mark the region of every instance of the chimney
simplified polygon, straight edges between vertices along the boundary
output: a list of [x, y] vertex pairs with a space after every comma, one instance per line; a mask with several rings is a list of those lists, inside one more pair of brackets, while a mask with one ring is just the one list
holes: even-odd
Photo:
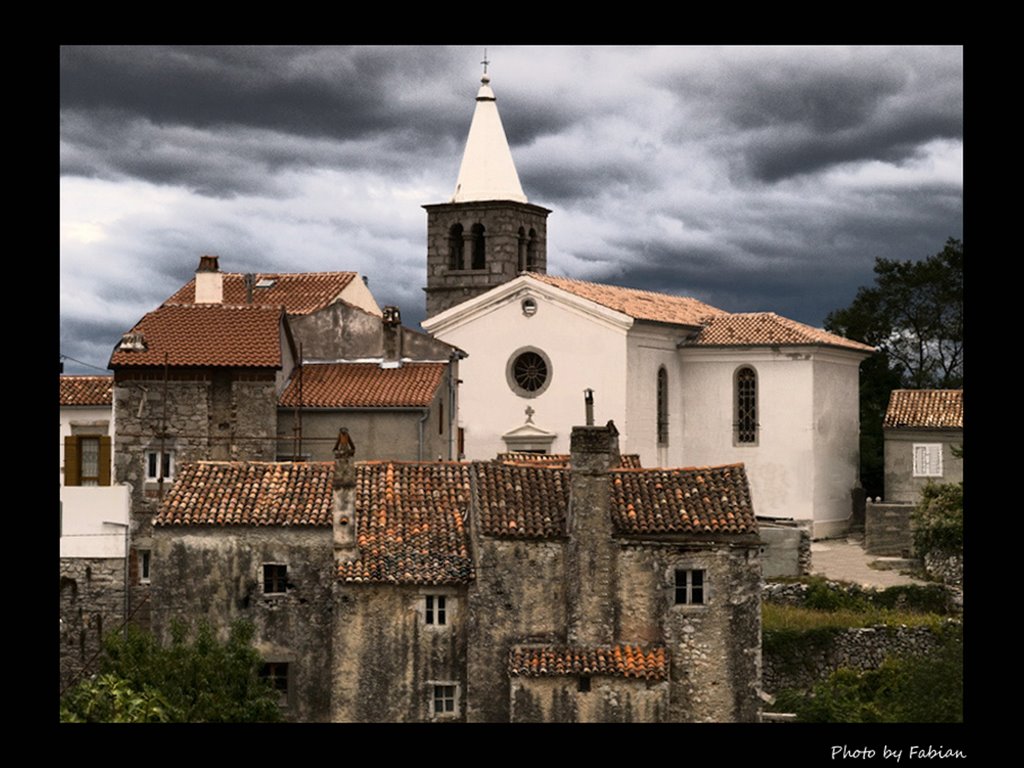
[[354, 443], [345, 427], [341, 427], [334, 447], [335, 467], [333, 486], [332, 522], [333, 534], [333, 544], [336, 560], [354, 560], [358, 553], [356, 542], [355, 496], [356, 470], [353, 460], [355, 449]]
[[382, 311], [383, 356], [381, 366], [383, 368], [401, 368], [403, 333], [399, 308], [395, 306], [385, 306]]
[[571, 458], [571, 478], [568, 523], [569, 538], [566, 563], [566, 604], [568, 623], [568, 642], [574, 645], [599, 645], [612, 643], [615, 639], [615, 610], [617, 589], [616, 544], [611, 516], [611, 480], [608, 469], [618, 468], [620, 462], [618, 430], [610, 420], [606, 426], [577, 426], [572, 429], [570, 442]]
[[593, 390], [588, 388], [584, 391], [585, 397], [585, 422], [586, 426], [594, 426], [594, 407]]
[[246, 273], [244, 276], [245, 293], [246, 297], [246, 304], [253, 304], [253, 293], [256, 282], [256, 275], [253, 273]]
[[140, 352], [148, 350], [144, 335], [141, 331], [131, 331], [124, 334], [118, 347], [119, 351], [132, 352]]
[[219, 271], [218, 256], [204, 255], [200, 259], [195, 278], [195, 304], [223, 304], [223, 273]]

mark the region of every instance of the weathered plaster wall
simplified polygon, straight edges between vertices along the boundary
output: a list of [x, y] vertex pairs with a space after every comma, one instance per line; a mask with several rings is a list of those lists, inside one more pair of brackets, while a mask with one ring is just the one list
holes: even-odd
[[[289, 695], [286, 716], [295, 721], [325, 721], [330, 719], [330, 666], [333, 624], [331, 612], [334, 566], [330, 528], [238, 527], [188, 530], [157, 527], [153, 534], [153, 557], [151, 575], [152, 628], [157, 636], [167, 639], [171, 622], [176, 616], [192, 621], [205, 617], [217, 628], [226, 629], [236, 618], [251, 621], [256, 629], [256, 646], [265, 661], [284, 662], [289, 664]], [[287, 591], [282, 594], [264, 594], [263, 566], [266, 562], [287, 565]]]
[[380, 312], [373, 313], [342, 303], [335, 303], [317, 312], [289, 317], [289, 323], [295, 343], [297, 354], [301, 350], [302, 359], [306, 361], [328, 361], [380, 357], [383, 348]]
[[859, 485], [859, 367], [860, 357], [835, 351], [817, 351], [813, 358], [813, 380], [814, 414], [813, 418], [814, 464], [814, 537], [824, 537], [843, 532], [848, 528], [853, 513], [852, 490]]
[[[465, 589], [452, 587], [339, 584], [336, 590], [334, 609], [334, 639], [330, 675], [324, 674], [325, 681], [333, 684], [332, 719], [336, 722], [425, 722], [435, 720], [461, 720], [465, 719], [467, 634]], [[457, 685], [457, 703], [454, 713], [432, 714], [433, 687], [438, 684]], [[442, 626], [425, 624], [425, 596], [445, 594], [447, 623]]]
[[[676, 467], [684, 465], [685, 419], [681, 360], [676, 345], [683, 337], [679, 329], [647, 323], [637, 323], [629, 330], [627, 367], [630, 383], [627, 390], [625, 437], [619, 439], [624, 452], [638, 454], [643, 467]], [[657, 374], [661, 366], [666, 368], [668, 396], [669, 438], [667, 446], [659, 451], [657, 439]]]
[[[953, 454], [952, 447], [963, 448], [963, 431], [890, 429], [885, 432], [884, 454], [885, 470], [884, 481], [885, 501], [916, 503], [920, 498], [920, 492], [929, 482], [939, 484], [963, 482], [963, 459]], [[921, 444], [941, 443], [943, 447], [942, 455], [943, 475], [939, 477], [913, 477], [913, 447], [914, 443]]]
[[[680, 542], [672, 543], [623, 543], [618, 556], [617, 632], [619, 641], [664, 644], [670, 653], [671, 699], [668, 720], [684, 722], [756, 722], [760, 707], [759, 694], [761, 629], [760, 620], [761, 570], [757, 543], [733, 546]], [[674, 601], [675, 569], [703, 569], [705, 573], [705, 602], [701, 605], [677, 605]]]
[[665, 722], [668, 713], [669, 683], [600, 676], [590, 677], [590, 691], [579, 691], [579, 677], [572, 676], [554, 677], [513, 677], [511, 684], [511, 722], [581, 723], [594, 723]]
[[511, 541], [478, 536], [474, 531], [475, 582], [469, 588], [466, 630], [472, 639], [467, 648], [468, 696], [466, 719], [471, 722], [509, 722], [509, 677], [507, 671], [508, 653], [513, 645], [529, 642], [560, 644], [566, 643], [565, 546], [564, 541]]

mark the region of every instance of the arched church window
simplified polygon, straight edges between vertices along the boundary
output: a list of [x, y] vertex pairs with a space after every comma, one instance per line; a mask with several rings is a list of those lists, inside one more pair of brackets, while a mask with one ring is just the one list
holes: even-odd
[[524, 228], [520, 227], [518, 231], [517, 265], [517, 271], [522, 272], [526, 271], [527, 259], [527, 236]]
[[657, 443], [661, 446], [667, 445], [669, 441], [668, 391], [668, 379], [667, 372], [664, 366], [661, 366], [657, 373]]
[[478, 223], [473, 225], [471, 230], [472, 236], [472, 269], [477, 270], [485, 269], [486, 265], [485, 256], [485, 229], [483, 225]]
[[464, 251], [463, 226], [460, 224], [455, 224], [450, 228], [448, 237], [449, 257], [449, 269], [456, 270], [460, 270], [464, 269]]
[[756, 444], [758, 440], [757, 399], [757, 378], [754, 369], [750, 367], [743, 367], [736, 372], [735, 381], [735, 408], [736, 422], [735, 440], [737, 444]]
[[532, 227], [529, 231], [529, 236], [527, 248], [526, 271], [535, 271], [538, 265], [538, 248], [537, 235], [535, 230]]

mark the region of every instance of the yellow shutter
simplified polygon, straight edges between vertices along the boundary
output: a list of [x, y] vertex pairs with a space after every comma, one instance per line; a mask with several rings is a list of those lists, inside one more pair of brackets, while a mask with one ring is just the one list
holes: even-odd
[[103, 486], [107, 486], [111, 485], [111, 438], [108, 436], [100, 436], [99, 463], [99, 474], [98, 485]]
[[65, 437], [64, 456], [65, 473], [64, 482], [65, 486], [77, 486], [81, 484], [80, 473], [79, 440], [78, 436], [69, 436]]

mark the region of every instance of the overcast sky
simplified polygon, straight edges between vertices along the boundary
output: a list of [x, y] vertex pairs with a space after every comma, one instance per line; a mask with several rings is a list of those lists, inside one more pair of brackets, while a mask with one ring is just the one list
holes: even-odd
[[[548, 271], [552, 274], [688, 295], [730, 311], [772, 311], [815, 326], [872, 280], [874, 258], [919, 259], [940, 251], [947, 237], [963, 237], [963, 52], [961, 47], [488, 47], [489, 75], [522, 184], [529, 201], [552, 209], [548, 225]], [[299, 47], [65, 47], [60, 49], [60, 240], [61, 354], [103, 369], [119, 336], [191, 278], [202, 254], [217, 254], [222, 270], [234, 272], [355, 270], [366, 276], [378, 303], [399, 305], [406, 325], [417, 327], [424, 314], [426, 214], [420, 206], [451, 199], [479, 84], [483, 47]], [[66, 359], [65, 372], [97, 372]]]

